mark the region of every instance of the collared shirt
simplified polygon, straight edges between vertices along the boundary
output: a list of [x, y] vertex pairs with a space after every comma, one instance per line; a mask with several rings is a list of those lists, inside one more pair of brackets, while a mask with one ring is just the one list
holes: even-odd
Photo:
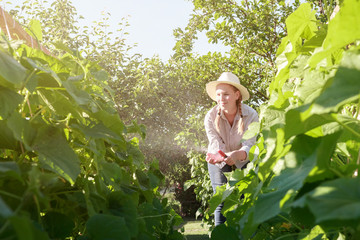
[[238, 169], [245, 165], [248, 161], [249, 151], [251, 147], [255, 144], [256, 137], [247, 140], [242, 143], [241, 142], [244, 132], [247, 130], [250, 123], [259, 121], [257, 112], [246, 104], [242, 103], [242, 111], [244, 127], [244, 130], [242, 134], [238, 133], [238, 123], [240, 119], [240, 115], [238, 111], [233, 121], [232, 127], [222, 111], [220, 115], [219, 125], [220, 133], [216, 130], [215, 123], [215, 119], [218, 113], [218, 105], [209, 110], [205, 117], [205, 121], [204, 121], [206, 133], [209, 141], [208, 149], [208, 153], [216, 153], [219, 149], [226, 153], [228, 153], [237, 150], [242, 150], [247, 153], [247, 157], [246, 161], [236, 161], [235, 165]]

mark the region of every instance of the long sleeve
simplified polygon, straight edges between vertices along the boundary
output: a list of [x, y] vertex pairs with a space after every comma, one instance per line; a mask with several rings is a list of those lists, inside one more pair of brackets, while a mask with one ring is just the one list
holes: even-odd
[[204, 122], [206, 133], [209, 141], [208, 148], [208, 153], [212, 153], [216, 154], [219, 149], [224, 150], [225, 150], [225, 144], [223, 140], [215, 128], [214, 121], [215, 121], [214, 112], [215, 109], [213, 108], [206, 114]]

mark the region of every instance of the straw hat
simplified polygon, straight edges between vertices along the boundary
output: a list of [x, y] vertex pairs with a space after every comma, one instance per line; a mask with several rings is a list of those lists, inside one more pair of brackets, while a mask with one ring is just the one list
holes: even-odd
[[216, 101], [216, 86], [219, 84], [224, 83], [229, 84], [237, 88], [241, 93], [242, 99], [243, 101], [248, 100], [250, 96], [248, 91], [244, 86], [240, 84], [239, 78], [237, 76], [230, 72], [225, 72], [221, 74], [217, 81], [213, 81], [206, 84], [206, 90], [210, 98]]

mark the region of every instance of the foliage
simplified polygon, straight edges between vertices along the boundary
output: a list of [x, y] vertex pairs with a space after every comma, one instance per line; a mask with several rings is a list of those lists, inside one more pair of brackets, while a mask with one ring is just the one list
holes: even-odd
[[224, 212], [227, 218], [227, 224], [214, 228], [212, 239], [220, 239], [235, 232], [238, 239], [359, 239], [359, 179], [358, 175], [360, 140], [359, 103], [360, 99], [359, 64], [360, 51], [358, 43], [360, 36], [359, 29], [353, 24], [360, 22], [359, 16], [356, 11], [360, 6], [358, 0], [345, 0], [336, 16], [326, 25], [316, 20], [315, 12], [307, 2], [303, 4], [286, 19], [288, 36], [284, 37], [277, 53], [278, 73], [269, 87], [270, 101], [260, 107], [261, 127], [257, 145], [251, 149], [252, 161], [245, 171], [236, 170], [231, 176], [228, 184], [221, 187], [210, 201], [210, 212], [221, 202], [225, 201]]
[[187, 181], [184, 186], [185, 190], [191, 187], [194, 187], [194, 191], [198, 200], [202, 203], [200, 207], [196, 213], [196, 218], [202, 217], [203, 222], [205, 222], [209, 225], [213, 225], [213, 220], [208, 211], [208, 204], [210, 199], [213, 194], [210, 178], [208, 173], [208, 169], [204, 154], [193, 152], [189, 152], [188, 155], [189, 159], [189, 163], [191, 166], [191, 179]]
[[161, 200], [157, 189], [164, 177], [159, 170], [158, 163], [144, 164], [144, 156], [139, 149], [137, 137], [129, 138], [129, 133], [144, 134], [143, 129], [137, 125], [126, 126], [118, 116], [112, 96], [113, 92], [108, 85], [109, 75], [105, 70], [95, 63], [82, 58], [78, 52], [74, 53], [65, 47], [58, 49], [67, 53], [57, 58], [46, 55], [42, 52], [23, 45], [19, 47], [10, 42], [3, 35], [0, 50], [0, 101], [1, 105], [0, 116], [0, 189], [0, 239], [40, 239], [75, 238], [81, 235], [81, 239], [182, 239], [181, 234], [173, 230], [173, 226], [179, 224], [181, 219], [169, 206], [166, 199]]
[[166, 186], [174, 186], [174, 196], [177, 201], [179, 201], [180, 205], [179, 214], [183, 217], [191, 217], [191, 218], [195, 217], [195, 214], [200, 205], [200, 201], [197, 201], [195, 193], [193, 188], [185, 188], [184, 186], [185, 182], [191, 178], [190, 173], [190, 165], [188, 164], [177, 163], [172, 169], [172, 173], [167, 176], [170, 181]]

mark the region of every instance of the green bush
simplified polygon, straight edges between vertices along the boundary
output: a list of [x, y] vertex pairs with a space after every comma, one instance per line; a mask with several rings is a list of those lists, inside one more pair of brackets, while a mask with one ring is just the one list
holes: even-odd
[[80, 237], [80, 239], [183, 239], [182, 235], [172, 229], [183, 220], [170, 207], [166, 199], [162, 199], [157, 188], [165, 178], [159, 170], [158, 161], [145, 166], [143, 153], [139, 150], [137, 137], [129, 138], [130, 134], [145, 135], [144, 128], [135, 123], [125, 127], [114, 107], [113, 92], [107, 84], [109, 77], [106, 71], [95, 63], [82, 58], [80, 52], [74, 52], [61, 44], [57, 44], [58, 49], [67, 52], [57, 58], [46, 55], [42, 52], [7, 40], [5, 36], [1, 34], [0, 51], [0, 216], [0, 239], [74, 239]]

